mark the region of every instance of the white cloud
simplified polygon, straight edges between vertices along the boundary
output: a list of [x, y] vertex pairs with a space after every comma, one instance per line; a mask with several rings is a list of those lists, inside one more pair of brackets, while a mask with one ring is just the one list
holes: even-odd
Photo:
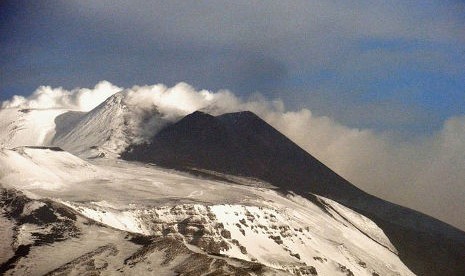
[[83, 88], [77, 88], [70, 91], [64, 89], [60, 87], [58, 88], [53, 88], [49, 86], [41, 86], [30, 96], [26, 97], [20, 96], [15, 96], [10, 100], [2, 102], [1, 108], [18, 108], [45, 109], [60, 108], [84, 111], [88, 111], [92, 109], [102, 102], [107, 98], [122, 89], [106, 81], [100, 81], [93, 89]]
[[[247, 100], [243, 100], [226, 90], [215, 92], [203, 90], [199, 91], [185, 83], [180, 83], [170, 88], [160, 84], [148, 86], [136, 86], [124, 90], [126, 103], [137, 107], [141, 113], [155, 107], [168, 118], [174, 119], [200, 109], [206, 110], [213, 114], [245, 110], [253, 111], [296, 143], [344, 177], [366, 191], [386, 199], [424, 212], [465, 230], [465, 216], [461, 210], [465, 210], [465, 186], [463, 182], [465, 175], [465, 117], [449, 118], [439, 132], [429, 137], [417, 138], [413, 141], [399, 142], [384, 134], [376, 133], [368, 129], [355, 129], [347, 127], [328, 117], [316, 116], [308, 109], [293, 111], [287, 110], [281, 100], [269, 101], [258, 95]], [[121, 89], [103, 80], [92, 89], [76, 89], [69, 91], [59, 88], [41, 87], [29, 97], [16, 96], [2, 104], [3, 108], [13, 107], [30, 108], [63, 108], [86, 111], [96, 106]]]

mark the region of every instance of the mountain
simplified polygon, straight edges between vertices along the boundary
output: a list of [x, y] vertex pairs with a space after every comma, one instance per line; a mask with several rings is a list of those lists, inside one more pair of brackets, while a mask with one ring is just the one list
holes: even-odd
[[145, 137], [150, 137], [166, 123], [155, 107], [151, 110], [142, 110], [136, 106], [131, 105], [127, 100], [127, 94], [123, 91], [113, 95], [91, 111], [86, 113], [71, 111], [60, 115], [55, 118], [56, 133], [51, 143], [73, 153], [83, 157], [101, 157], [110, 155], [116, 157], [129, 145], [143, 141]]
[[142, 109], [128, 101], [128, 94], [124, 90], [111, 96], [95, 108], [88, 112], [63, 109], [34, 109], [12, 108], [0, 109], [0, 145], [9, 148], [24, 146], [57, 146], [84, 158], [110, 156], [115, 158], [130, 144], [139, 143], [152, 136], [167, 122], [157, 110], [155, 106], [151, 109]]
[[121, 155], [123, 159], [154, 163], [161, 166], [191, 171], [204, 169], [222, 173], [255, 178], [269, 182], [285, 192], [292, 191], [310, 199], [316, 194], [332, 199], [370, 218], [380, 226], [399, 251], [399, 255], [412, 271], [420, 275], [465, 275], [465, 233], [435, 219], [414, 211], [379, 199], [362, 191], [335, 173], [251, 112], [240, 112], [214, 116], [200, 112], [194, 112], [176, 123], [168, 126], [160, 131], [146, 144], [134, 145]]
[[[413, 275], [398, 257], [396, 249], [378, 226], [367, 218], [327, 198], [316, 196], [310, 201], [294, 194], [285, 195], [249, 178], [235, 177], [233, 182], [207, 179], [150, 165], [143, 165], [119, 160], [101, 159], [82, 160], [60, 149], [43, 147], [23, 147], [12, 150], [3, 149], [0, 155], [0, 163], [10, 165], [0, 170], [0, 236], [0, 272], [9, 275], [48, 275], [91, 274], [220, 275]], [[42, 185], [29, 185], [38, 182]]]
[[338, 175], [250, 111], [213, 116], [199, 111], [173, 121], [173, 114], [162, 114], [155, 105], [140, 105], [131, 100], [126, 90], [115, 94], [89, 112], [58, 109], [0, 109], [0, 268], [0, 272], [9, 275], [101, 274], [214, 275], [410, 275], [465, 275], [465, 236], [463, 232], [432, 218], [367, 194]]

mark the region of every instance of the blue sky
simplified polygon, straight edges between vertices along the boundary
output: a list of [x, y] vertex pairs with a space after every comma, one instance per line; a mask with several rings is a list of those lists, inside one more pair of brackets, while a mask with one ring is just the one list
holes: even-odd
[[447, 118], [465, 114], [465, 5], [463, 1], [199, 1], [189, 3], [182, 1], [1, 1], [0, 9], [0, 100], [5, 100], [16, 94], [29, 95], [40, 85], [62, 86], [69, 89], [76, 87], [93, 87], [99, 80], [106, 80], [123, 87], [135, 85], [162, 83], [169, 85], [184, 81], [199, 89], [228, 89], [245, 98], [258, 92], [270, 99], [280, 97], [290, 109], [306, 107], [316, 114], [329, 116], [347, 126], [399, 134], [403, 137], [419, 136], [436, 132]]

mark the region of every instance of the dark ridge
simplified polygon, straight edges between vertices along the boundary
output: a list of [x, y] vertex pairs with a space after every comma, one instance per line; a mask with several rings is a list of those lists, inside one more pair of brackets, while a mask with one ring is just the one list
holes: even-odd
[[58, 218], [54, 211], [48, 205], [44, 205], [34, 210], [30, 214], [26, 216], [22, 216], [17, 219], [19, 223], [24, 224], [29, 223], [39, 225], [45, 225], [45, 224], [57, 222]]
[[421, 275], [452, 275], [465, 275], [465, 233], [440, 221], [415, 211], [377, 198], [362, 191], [334, 172], [253, 113], [247, 111], [214, 116], [197, 111], [185, 117], [176, 123], [168, 126], [163, 129], [151, 139], [150, 143], [131, 147], [120, 156], [124, 159], [153, 163], [161, 166], [183, 170], [202, 169], [228, 174], [256, 178], [270, 183], [283, 191], [291, 191], [315, 201], [312, 193], [330, 198], [368, 217], [377, 223], [385, 232], [399, 252], [402, 261], [415, 273]]
[[225, 114], [217, 117], [225, 124], [229, 126], [241, 140], [241, 146], [246, 153], [251, 163], [261, 162], [261, 166], [254, 166], [248, 173], [252, 176], [269, 182], [276, 185], [282, 189], [302, 193], [314, 193], [332, 198], [354, 199], [360, 196], [361, 191], [297, 145], [255, 114], [249, 111]]
[[14, 268], [16, 264], [17, 261], [23, 257], [26, 257], [29, 253], [32, 245], [19, 245], [14, 254], [11, 258], [4, 263], [0, 265], [0, 275], [4, 275], [7, 271]]
[[38, 230], [32, 231], [30, 233], [32, 237], [33, 244], [20, 244], [16, 249], [13, 256], [4, 263], [0, 265], [0, 275], [6, 274], [9, 269], [14, 269], [20, 259], [24, 257], [27, 258], [32, 246], [36, 246], [52, 244], [56, 242], [63, 241], [72, 237], [76, 237], [80, 234], [79, 230], [75, 225], [76, 215], [73, 210], [54, 202], [50, 200], [44, 200], [36, 201], [43, 203], [43, 205], [25, 214], [23, 211], [26, 205], [34, 200], [30, 199], [21, 192], [17, 190], [3, 188], [0, 184], [0, 209], [4, 217], [15, 223], [15, 228], [19, 228], [25, 224], [32, 224], [36, 225]]
[[52, 147], [42, 146], [25, 146], [25, 148], [36, 149], [41, 149], [48, 150], [46, 149], [59, 152], [65, 151], [63, 149], [59, 147], [55, 147], [51, 146]]
[[131, 233], [128, 238], [129, 238], [129, 241], [135, 244], [144, 246], [149, 245], [153, 242], [154, 237], [150, 236], [143, 235], [141, 234], [137, 234]]
[[[372, 220], [381, 228], [398, 251], [399, 258], [409, 267], [411, 271], [418, 275], [454, 275], [461, 276], [465, 275], [465, 242], [461, 239], [455, 239], [445, 234], [437, 232], [430, 232], [423, 228], [425, 222], [418, 223], [419, 226], [415, 228], [408, 226], [404, 226], [397, 223], [393, 223], [378, 216], [371, 216]], [[437, 221], [435, 224], [439, 222], [451, 228], [453, 228], [441, 222]], [[464, 234], [462, 231], [462, 239]]]

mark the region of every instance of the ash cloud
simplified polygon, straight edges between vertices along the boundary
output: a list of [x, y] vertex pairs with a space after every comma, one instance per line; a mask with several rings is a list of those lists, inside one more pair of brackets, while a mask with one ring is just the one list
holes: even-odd
[[11, 99], [2, 103], [2, 108], [56, 108], [80, 111], [89, 111], [110, 96], [122, 90], [126, 103], [140, 109], [135, 114], [146, 114], [156, 109], [168, 120], [175, 120], [196, 110], [203, 110], [215, 115], [229, 112], [249, 110], [254, 112], [311, 154], [357, 186], [372, 194], [431, 215], [462, 229], [465, 229], [465, 217], [462, 212], [465, 208], [465, 186], [463, 181], [465, 174], [463, 167], [465, 163], [465, 116], [453, 117], [445, 121], [441, 129], [429, 136], [416, 138], [408, 141], [396, 139], [388, 134], [366, 129], [350, 128], [329, 117], [314, 115], [310, 109], [288, 110], [280, 99], [270, 101], [258, 94], [245, 99], [239, 97], [227, 90], [214, 91], [198, 90], [185, 83], [179, 83], [171, 88], [162, 84], [141, 86], [136, 86], [126, 89], [120, 88], [106, 81], [101, 81], [92, 90], [87, 88], [68, 90], [41, 85], [30, 97], [15, 96]]

